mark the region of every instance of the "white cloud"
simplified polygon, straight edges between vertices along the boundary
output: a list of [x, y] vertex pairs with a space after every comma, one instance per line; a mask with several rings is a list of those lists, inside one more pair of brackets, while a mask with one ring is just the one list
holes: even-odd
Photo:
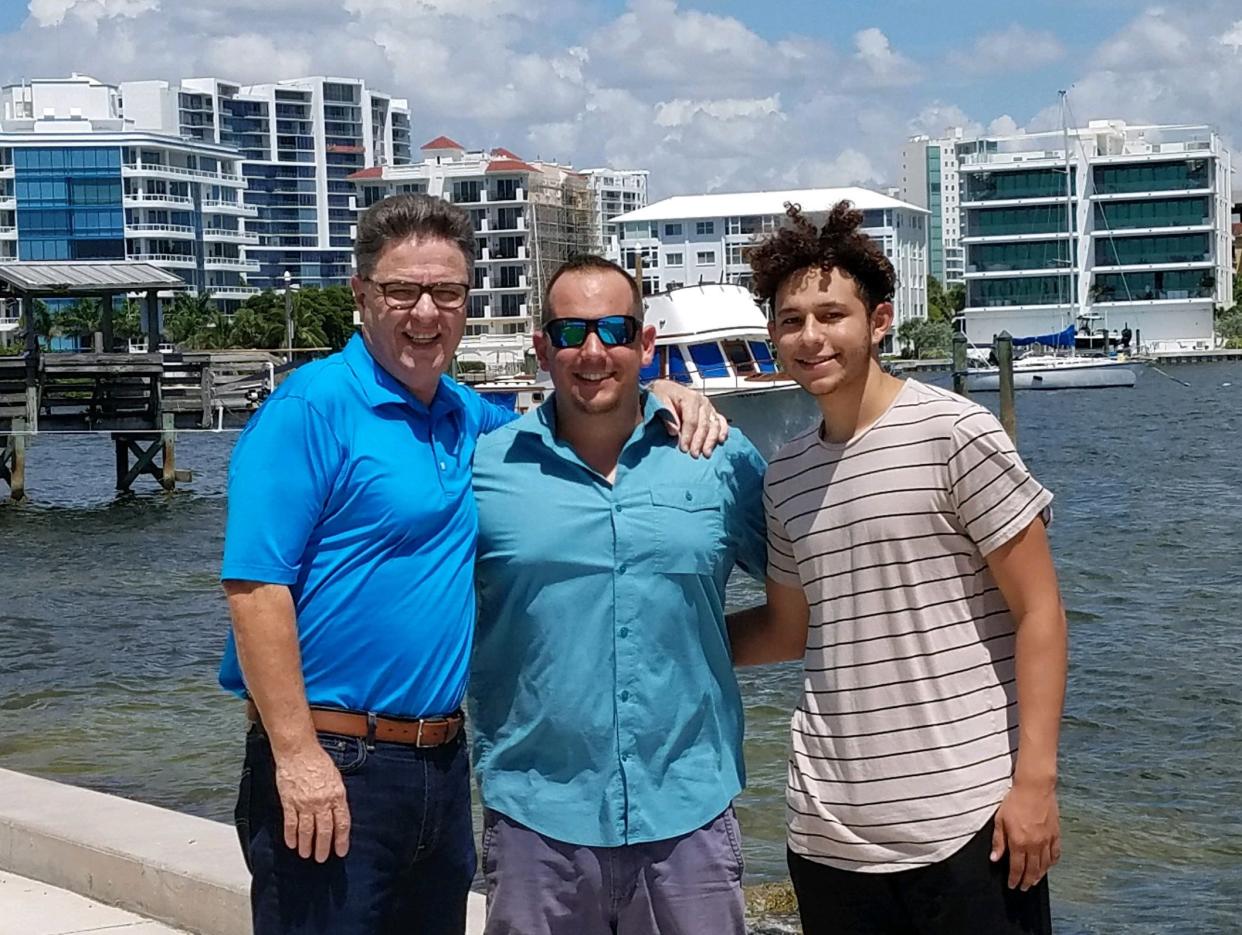
[[41, 26], [57, 26], [69, 16], [93, 27], [102, 19], [119, 18], [133, 18], [145, 13], [159, 11], [160, 0], [31, 0], [28, 8], [30, 16]]
[[1242, 19], [1239, 19], [1227, 30], [1218, 37], [1218, 41], [1223, 45], [1230, 46], [1233, 50], [1235, 54], [1242, 54]]
[[847, 83], [852, 86], [875, 87], [896, 87], [917, 83], [921, 76], [919, 68], [910, 59], [893, 49], [886, 34], [878, 28], [872, 27], [857, 32], [853, 38], [855, 53], [851, 60], [855, 68], [847, 74]]
[[968, 51], [952, 53], [949, 57], [950, 64], [958, 70], [969, 74], [1010, 73], [1038, 68], [1062, 59], [1067, 51], [1060, 40], [1049, 31], [1030, 29], [1019, 24], [1012, 24], [1007, 29], [980, 36]]

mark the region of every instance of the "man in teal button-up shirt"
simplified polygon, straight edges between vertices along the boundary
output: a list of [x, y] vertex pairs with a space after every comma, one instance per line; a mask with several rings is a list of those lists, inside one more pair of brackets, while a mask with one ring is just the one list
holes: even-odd
[[760, 576], [766, 563], [762, 494], [763, 458], [735, 431], [711, 459], [690, 459], [669, 442], [657, 400], [639, 391], [639, 369], [653, 355], [654, 329], [641, 326], [641, 298], [631, 277], [613, 263], [593, 258], [573, 262], [552, 278], [543, 333], [534, 338], [541, 362], [554, 378], [555, 394], [544, 406], [481, 441], [476, 455], [474, 481], [480, 524], [477, 571], [480, 605], [471, 686], [477, 769], [485, 808], [484, 867], [489, 893], [488, 935], [503, 933], [743, 932], [739, 840], [730, 802], [743, 786], [743, 713], [724, 622], [725, 584], [735, 563]]

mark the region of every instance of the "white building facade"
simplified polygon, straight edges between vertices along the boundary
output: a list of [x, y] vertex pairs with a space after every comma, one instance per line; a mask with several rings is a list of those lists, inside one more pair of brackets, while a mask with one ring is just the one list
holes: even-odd
[[247, 254], [259, 264], [251, 283], [261, 288], [281, 288], [286, 270], [297, 284], [344, 285], [351, 274], [353, 212], [349, 176], [368, 166], [410, 163], [410, 113], [406, 102], [370, 88], [357, 78], [315, 76], [247, 86], [216, 77], [187, 79], [176, 85], [163, 81], [124, 82], [119, 88], [123, 115], [137, 126], [231, 147], [241, 153], [246, 203], [256, 211], [247, 229], [256, 237]]
[[648, 182], [649, 172], [645, 170], [617, 170], [605, 168], [583, 170], [594, 197], [597, 220], [601, 230], [601, 241], [606, 252], [615, 252], [616, 242], [619, 237], [619, 228], [615, 221], [618, 216], [643, 208], [648, 204]]
[[357, 191], [356, 208], [360, 212], [389, 194], [426, 193], [458, 204], [470, 214], [476, 234], [476, 259], [473, 284], [467, 312], [466, 345], [477, 348], [493, 337], [503, 344], [506, 337], [531, 334], [538, 326], [543, 290], [556, 267], [573, 254], [601, 252], [600, 188], [593, 188], [587, 175], [562, 164], [524, 160], [508, 149], [470, 150], [442, 135], [422, 145], [420, 161], [405, 165], [374, 166], [354, 174], [350, 179]]
[[965, 264], [964, 249], [961, 242], [960, 207], [960, 187], [958, 151], [965, 134], [961, 127], [947, 130], [945, 136], [935, 139], [925, 136], [911, 137], [901, 150], [901, 182], [898, 198], [929, 210], [929, 273], [945, 285], [965, 283]]
[[1207, 126], [1132, 126], [1120, 121], [1091, 121], [1086, 128], [959, 143], [962, 232], [966, 255], [967, 305], [963, 313], [966, 332], [972, 342], [988, 343], [1003, 329], [1018, 337], [1050, 333], [1074, 324], [1091, 329], [1130, 330], [1141, 344], [1163, 348], [1212, 346], [1214, 306], [1233, 304], [1230, 232], [1230, 155], [1215, 132]]
[[209, 292], [228, 309], [256, 290], [247, 281], [259, 268], [244, 252], [257, 239], [245, 229], [245, 221], [256, 213], [241, 198], [246, 185], [238, 152], [215, 144], [139, 130], [121, 116], [119, 89], [76, 74], [68, 79], [23, 82], [0, 90], [0, 263], [21, 260], [133, 260], [153, 263], [184, 279], [194, 292]]
[[[674, 196], [619, 218], [620, 240], [613, 258], [632, 271], [641, 256], [644, 292], [651, 295], [682, 285], [715, 282], [749, 285], [752, 277], [743, 252], [759, 238], [777, 229], [784, 219], [786, 203], [797, 203], [815, 222], [821, 222], [836, 203], [847, 199], [864, 212], [864, 232], [881, 245], [897, 272], [894, 331], [907, 320], [927, 317], [927, 209], [876, 192], [853, 187], [848, 188]], [[892, 350], [891, 335], [885, 350]]]

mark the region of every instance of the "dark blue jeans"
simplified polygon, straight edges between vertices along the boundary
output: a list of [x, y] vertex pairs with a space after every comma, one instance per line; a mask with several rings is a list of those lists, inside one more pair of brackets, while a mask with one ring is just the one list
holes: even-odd
[[369, 750], [362, 739], [320, 733], [319, 740], [342, 773], [351, 817], [350, 850], [344, 859], [331, 855], [324, 864], [300, 857], [284, 843], [282, 808], [275, 785], [274, 762], [268, 738], [253, 728], [246, 738], [246, 753], [235, 816], [244, 855], [252, 873], [251, 900], [255, 935], [462, 935], [465, 929], [466, 899], [476, 868], [469, 785], [469, 759], [463, 735], [442, 747], [424, 748], [378, 742]]

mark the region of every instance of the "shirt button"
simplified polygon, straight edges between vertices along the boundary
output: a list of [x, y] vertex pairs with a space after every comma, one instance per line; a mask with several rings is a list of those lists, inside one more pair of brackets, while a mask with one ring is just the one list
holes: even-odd
[[620, 694], [620, 701], [624, 702], [628, 701], [629, 697], [629, 691], [623, 690]]
[[624, 638], [628, 637], [629, 631], [627, 627], [621, 627], [618, 634], [620, 638]]
[[442, 461], [438, 463], [441, 470], [445, 470], [446, 468], [446, 463]]
[[625, 564], [621, 564], [618, 568], [618, 574], [625, 574], [627, 570], [627, 566]]
[[615, 512], [619, 513], [623, 512], [623, 508], [621, 504], [616, 504], [614, 508]]
[[688, 501], [692, 501], [693, 497], [692, 493], [688, 490], [685, 494], [685, 499]]

